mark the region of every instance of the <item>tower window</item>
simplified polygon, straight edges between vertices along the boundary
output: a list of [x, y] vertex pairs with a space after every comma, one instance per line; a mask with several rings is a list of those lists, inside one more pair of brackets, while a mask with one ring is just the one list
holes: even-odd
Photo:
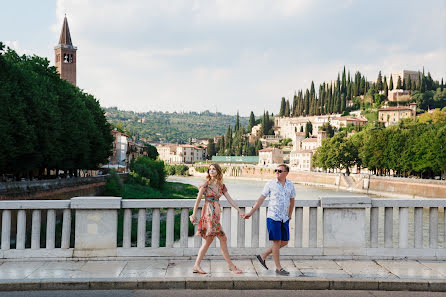
[[73, 63], [73, 54], [66, 54], [65, 52], [64, 57], [64, 63]]

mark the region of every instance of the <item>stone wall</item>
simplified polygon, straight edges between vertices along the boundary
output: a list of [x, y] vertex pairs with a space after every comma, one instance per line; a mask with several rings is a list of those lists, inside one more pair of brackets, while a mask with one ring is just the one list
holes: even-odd
[[[97, 196], [102, 194], [106, 181], [106, 176], [99, 176], [95, 177], [82, 177], [66, 179], [39, 180], [33, 181], [9, 182], [4, 182], [0, 183], [0, 200], [59, 200], [70, 199], [77, 196]], [[126, 174], [121, 174], [121, 178], [125, 180]]]

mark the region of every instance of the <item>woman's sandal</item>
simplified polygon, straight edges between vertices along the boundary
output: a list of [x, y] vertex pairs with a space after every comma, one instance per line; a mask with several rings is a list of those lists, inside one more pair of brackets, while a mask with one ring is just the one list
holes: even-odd
[[239, 269], [234, 265], [234, 266], [233, 268], [229, 268], [230, 271], [235, 274], [242, 274], [243, 272], [243, 271]]
[[208, 274], [200, 268], [195, 268], [194, 266], [193, 271], [193, 273], [202, 274]]

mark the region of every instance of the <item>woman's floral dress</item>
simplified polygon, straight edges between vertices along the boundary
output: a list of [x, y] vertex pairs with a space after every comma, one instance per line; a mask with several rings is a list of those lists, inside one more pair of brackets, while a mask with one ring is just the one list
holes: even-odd
[[198, 228], [196, 235], [204, 238], [208, 236], [226, 236], [222, 229], [220, 221], [221, 221], [221, 209], [219, 199], [223, 194], [227, 192], [227, 187], [223, 184], [220, 186], [216, 185], [214, 186], [210, 185], [207, 180], [206, 182], [198, 188], [205, 188], [203, 194], [205, 201], [202, 210], [201, 217], [199, 221]]

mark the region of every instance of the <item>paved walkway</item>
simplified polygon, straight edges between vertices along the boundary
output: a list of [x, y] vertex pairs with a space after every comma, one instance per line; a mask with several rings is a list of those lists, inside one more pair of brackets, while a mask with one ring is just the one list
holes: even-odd
[[395, 261], [379, 260], [375, 261], [365, 260], [282, 260], [283, 267], [291, 272], [291, 276], [276, 276], [272, 260], [266, 261], [271, 270], [265, 270], [255, 258], [234, 259], [235, 264], [245, 272], [239, 276], [228, 271], [226, 263], [222, 260], [204, 260], [201, 267], [210, 273], [206, 275], [192, 274], [193, 260], [177, 259], [173, 260], [161, 259], [140, 259], [99, 261], [69, 260], [65, 261], [45, 260], [21, 261], [4, 261], [0, 263], [0, 291], [22, 290], [89, 289], [162, 289], [167, 288], [190, 289], [327, 289], [392, 290], [446, 291], [446, 261]]

